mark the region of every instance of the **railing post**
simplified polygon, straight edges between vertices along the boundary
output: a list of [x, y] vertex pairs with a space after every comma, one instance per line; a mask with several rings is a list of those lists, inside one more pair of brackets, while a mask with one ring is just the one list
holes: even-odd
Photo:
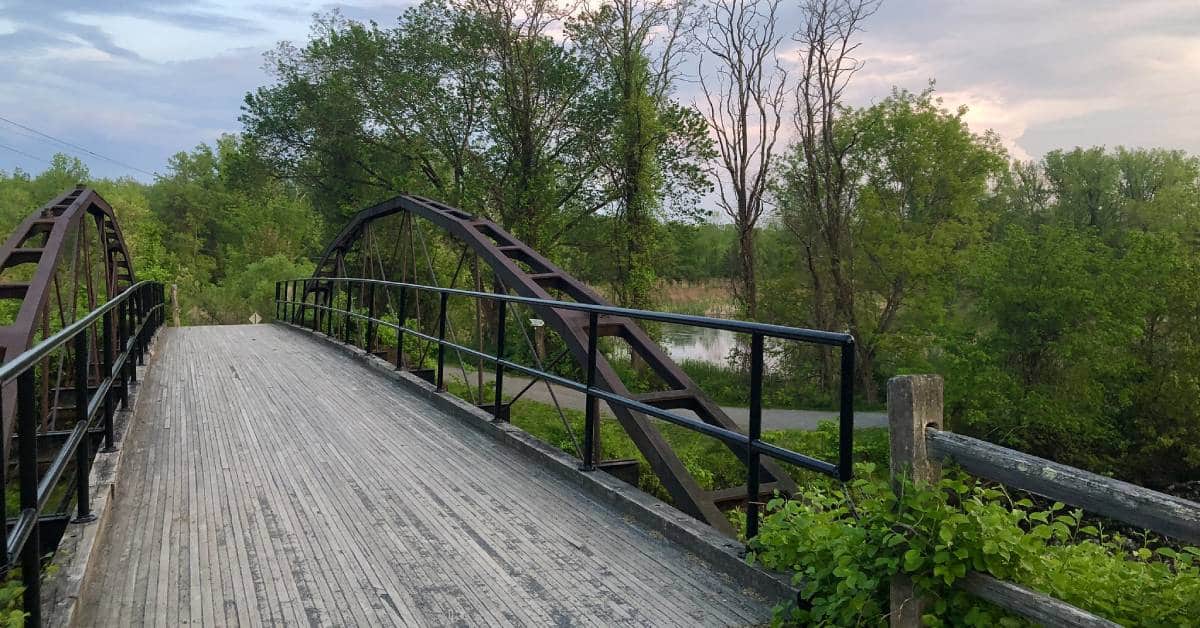
[[404, 365], [403, 358], [404, 335], [406, 319], [406, 295], [407, 291], [404, 286], [399, 286], [398, 309], [398, 327], [397, 331], [396, 366], [396, 370], [402, 370]]
[[589, 471], [594, 470], [598, 458], [597, 453], [599, 437], [599, 404], [592, 391], [595, 385], [596, 375], [596, 365], [598, 349], [598, 313], [593, 311], [589, 313], [588, 342], [587, 387], [585, 405], [585, 419], [582, 470]]
[[21, 551], [21, 569], [24, 586], [23, 602], [24, 610], [28, 615], [28, 625], [40, 627], [40, 585], [41, 575], [40, 552], [40, 527], [37, 516], [38, 490], [38, 472], [36, 439], [37, 421], [37, 410], [35, 404], [35, 391], [34, 370], [30, 368], [18, 376], [17, 389], [17, 424], [19, 439], [18, 470], [21, 516], [32, 515], [32, 529]]
[[112, 310], [106, 310], [102, 316], [101, 367], [102, 377], [109, 382], [109, 389], [103, 400], [103, 424], [105, 436], [105, 446], [104, 451], [115, 451], [115, 437], [113, 417], [114, 412], [113, 395], [117, 381], [113, 372], [113, 358], [112, 345], [114, 341]]
[[368, 311], [368, 319], [365, 340], [365, 349], [368, 354], [372, 353], [376, 329], [376, 325], [375, 318], [376, 314], [375, 297], [375, 283], [369, 283], [367, 289]]
[[130, 378], [132, 382], [136, 382], [137, 378], [138, 354], [140, 349], [138, 324], [139, 308], [138, 302], [139, 296], [136, 290], [132, 292], [127, 313], [129, 317], [129, 323], [128, 336], [130, 343], [130, 354], [127, 362], [130, 367]]
[[445, 391], [444, 378], [445, 342], [447, 315], [448, 293], [441, 291], [440, 296], [439, 318], [438, 331], [438, 342], [437, 363], [436, 386], [438, 391]]
[[324, 313], [326, 320], [326, 336], [333, 339], [333, 310], [337, 283], [330, 280], [328, 289]]
[[345, 285], [345, 296], [346, 298], [345, 313], [343, 317], [343, 338], [346, 344], [352, 344], [351, 327], [353, 319], [352, 312], [352, 305], [353, 285], [348, 282]]
[[[891, 460], [890, 466], [893, 488], [899, 495], [905, 478], [918, 483], [935, 483], [940, 476], [940, 463], [927, 455], [925, 432], [927, 427], [941, 428], [943, 416], [943, 379], [936, 375], [907, 375], [889, 379], [887, 389], [887, 403]], [[903, 573], [892, 577], [890, 588], [890, 625], [895, 628], [908, 628], [922, 625], [921, 619], [925, 609], [925, 601], [917, 595], [911, 578]]]
[[300, 299], [300, 323], [307, 325], [306, 317], [310, 308], [307, 303], [307, 297], [310, 292], [313, 296], [314, 302], [314, 307], [311, 308], [312, 312], [312, 323], [311, 328], [314, 332], [318, 332], [317, 313], [315, 306], [317, 298], [316, 293], [312, 288], [314, 284], [311, 279], [305, 279], [303, 285], [303, 292]]
[[89, 481], [91, 438], [90, 428], [92, 423], [88, 415], [89, 395], [88, 381], [89, 365], [89, 357], [88, 331], [86, 328], [74, 338], [76, 355], [75, 384], [75, 396], [77, 423], [84, 425], [83, 438], [76, 450], [76, 461], [77, 516], [73, 519], [73, 523], [87, 523], [97, 519], [90, 511]]
[[843, 483], [848, 481], [852, 478], [853, 464], [854, 412], [855, 358], [856, 346], [852, 337], [849, 342], [841, 346], [841, 362], [839, 416], [839, 457], [838, 468], [839, 478]]
[[502, 362], [505, 358], [506, 317], [507, 301], [500, 299], [497, 303], [497, 310], [498, 314], [497, 323], [496, 369], [494, 383], [494, 400], [493, 413], [494, 421], [499, 422], [506, 421], [508, 416], [503, 407], [503, 394], [504, 368]]
[[146, 329], [145, 324], [147, 316], [147, 301], [144, 289], [139, 289], [135, 294], [135, 299], [137, 312], [136, 327], [137, 331], [136, 342], [138, 348], [137, 357], [137, 366], [145, 366], [144, 356], [147, 345]]
[[281, 320], [283, 317], [281, 308], [283, 305], [280, 298], [281, 288], [281, 282], [278, 280], [275, 284], [275, 311], [274, 316], [275, 320]]
[[128, 406], [129, 367], [129, 356], [127, 351], [129, 330], [128, 325], [128, 318], [129, 300], [127, 299], [119, 303], [117, 308], [118, 346], [118, 356], [123, 356], [124, 360], [120, 370], [120, 394], [121, 408], [125, 410]]
[[757, 536], [759, 529], [760, 469], [760, 455], [756, 447], [761, 436], [763, 357], [763, 335], [754, 333], [751, 340], [750, 403], [748, 432], [749, 440], [746, 459], [747, 469], [746, 531], [745, 536], [748, 542]]

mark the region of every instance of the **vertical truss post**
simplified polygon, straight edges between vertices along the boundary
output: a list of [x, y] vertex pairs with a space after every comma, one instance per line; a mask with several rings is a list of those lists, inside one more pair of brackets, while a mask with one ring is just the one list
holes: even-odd
[[77, 409], [77, 425], [82, 425], [83, 437], [76, 450], [76, 468], [77, 516], [73, 519], [73, 523], [85, 523], [93, 521], [97, 518], [90, 510], [89, 481], [91, 437], [90, 429], [91, 421], [88, 413], [89, 391], [88, 386], [89, 358], [88, 331], [86, 328], [74, 338], [76, 357], [75, 380], [75, 402]]
[[35, 403], [35, 371], [31, 368], [18, 376], [17, 395], [17, 415], [19, 440], [18, 467], [20, 505], [23, 517], [32, 517], [32, 529], [25, 542], [21, 552], [21, 569], [24, 586], [23, 603], [29, 625], [40, 626], [41, 599], [40, 594], [41, 569], [40, 558], [40, 526], [36, 515], [38, 502], [37, 427], [37, 411]]
[[399, 287], [398, 308], [398, 320], [397, 337], [396, 360], [396, 370], [403, 370], [404, 337], [406, 318], [406, 289], [403, 285]]
[[105, 451], [115, 451], [115, 438], [113, 417], [114, 411], [114, 405], [113, 401], [114, 389], [117, 383], [113, 370], [113, 356], [112, 347], [114, 340], [112, 310], [106, 310], [102, 317], [102, 326], [101, 371], [103, 378], [110, 382], [109, 389], [103, 400], [103, 424], [105, 436]]
[[440, 301], [438, 331], [438, 342], [437, 363], [436, 386], [438, 391], [445, 391], [444, 378], [445, 342], [447, 317], [448, 293], [440, 292]]
[[503, 394], [504, 368], [502, 362], [505, 358], [506, 326], [506, 309], [507, 301], [500, 299], [497, 303], [497, 324], [496, 369], [494, 383], [494, 401], [493, 412], [494, 420], [498, 422], [507, 421], [508, 413], [503, 404]]
[[596, 368], [598, 348], [598, 312], [589, 312], [587, 382], [583, 454], [583, 470], [589, 471], [594, 470], [598, 457], [597, 453], [599, 437], [599, 408], [598, 399], [594, 397], [593, 392], [596, 381]]
[[275, 284], [275, 311], [274, 316], [275, 320], [281, 320], [283, 317], [283, 305], [280, 298], [282, 282], [278, 281]]
[[750, 540], [757, 536], [759, 527], [760, 455], [756, 447], [761, 436], [763, 357], [763, 335], [756, 333], [752, 335], [751, 352], [749, 429], [749, 442], [747, 446], [747, 475], [746, 528], [746, 539]]

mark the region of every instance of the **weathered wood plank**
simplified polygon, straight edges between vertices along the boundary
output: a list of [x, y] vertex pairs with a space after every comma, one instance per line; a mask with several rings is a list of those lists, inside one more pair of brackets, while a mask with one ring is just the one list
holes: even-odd
[[[940, 465], [937, 460], [929, 458], [924, 435], [927, 428], [941, 428], [943, 417], [943, 399], [944, 381], [938, 375], [904, 375], [891, 378], [887, 384], [887, 406], [889, 425], [890, 469], [893, 490], [900, 494], [904, 479], [927, 483], [936, 482], [940, 477]], [[919, 595], [912, 578], [908, 574], [898, 573], [891, 577], [889, 596], [889, 625], [893, 628], [914, 628], [922, 625], [928, 601], [924, 596]]]
[[1086, 511], [1123, 521], [1189, 543], [1200, 543], [1200, 504], [1027, 454], [963, 435], [927, 428], [925, 438], [930, 455], [955, 462], [969, 473], [1081, 508]]
[[138, 421], [126, 444], [126, 462], [109, 529], [97, 552], [95, 572], [85, 585], [78, 615], [80, 625], [549, 625], [744, 625], [765, 621], [774, 601], [760, 600], [683, 549], [624, 518], [564, 480], [535, 468], [529, 459], [451, 417], [332, 347], [271, 326], [167, 329], [162, 356], [143, 382], [145, 393], [163, 400]]
[[978, 597], [1039, 624], [1052, 628], [1118, 628], [1118, 624], [1036, 591], [977, 572], [971, 572], [957, 582], [958, 587], [969, 592]]

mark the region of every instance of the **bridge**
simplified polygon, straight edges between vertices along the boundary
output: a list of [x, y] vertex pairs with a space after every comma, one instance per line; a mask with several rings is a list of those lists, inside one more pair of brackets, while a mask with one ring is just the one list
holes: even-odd
[[[749, 625], [769, 620], [772, 607], [795, 596], [786, 578], [745, 563], [743, 542], [756, 536], [763, 500], [796, 486], [783, 464], [848, 480], [851, 470], [853, 339], [844, 334], [619, 308], [490, 221], [418, 196], [399, 196], [355, 215], [324, 252], [312, 276], [277, 282], [273, 325], [168, 327], [169, 304], [162, 283], [139, 281], [112, 208], [94, 191], [78, 187], [32, 213], [0, 248], [0, 296], [9, 319], [0, 331], [4, 482], [16, 512], [6, 503], [5, 571], [23, 586], [22, 605], [30, 625]], [[840, 457], [822, 461], [762, 440], [761, 386], [768, 342], [809, 343], [841, 354]], [[696, 325], [747, 334], [750, 401], [748, 430], [743, 431], [658, 347], [645, 327], [656, 324]], [[509, 422], [514, 396], [503, 392], [506, 373], [577, 392], [587, 400], [581, 426], [559, 411], [574, 446], [567, 451], [538, 440]], [[720, 440], [745, 465], [745, 486], [704, 491], [663, 434], [665, 424]], [[601, 402], [641, 455], [639, 460], [603, 459]], [[636, 386], [611, 361], [623, 354], [640, 370]], [[664, 501], [637, 488], [648, 477], [663, 488]]]

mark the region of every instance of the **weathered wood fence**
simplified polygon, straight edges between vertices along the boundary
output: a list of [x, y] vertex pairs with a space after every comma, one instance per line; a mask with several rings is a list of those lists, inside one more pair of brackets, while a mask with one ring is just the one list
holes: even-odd
[[[1189, 501], [979, 440], [943, 430], [943, 380], [935, 375], [898, 376], [888, 381], [888, 409], [891, 446], [891, 470], [894, 486], [904, 474], [916, 481], [932, 482], [938, 479], [942, 462], [953, 462], [973, 475], [1081, 508], [1088, 512], [1119, 520], [1184, 542], [1200, 544], [1200, 503]], [[1036, 591], [980, 573], [970, 573], [957, 584], [977, 596], [1007, 610], [1047, 626], [1116, 626], [1113, 622]], [[891, 587], [892, 627], [920, 626], [924, 608], [909, 577], [901, 575], [894, 579]]]

